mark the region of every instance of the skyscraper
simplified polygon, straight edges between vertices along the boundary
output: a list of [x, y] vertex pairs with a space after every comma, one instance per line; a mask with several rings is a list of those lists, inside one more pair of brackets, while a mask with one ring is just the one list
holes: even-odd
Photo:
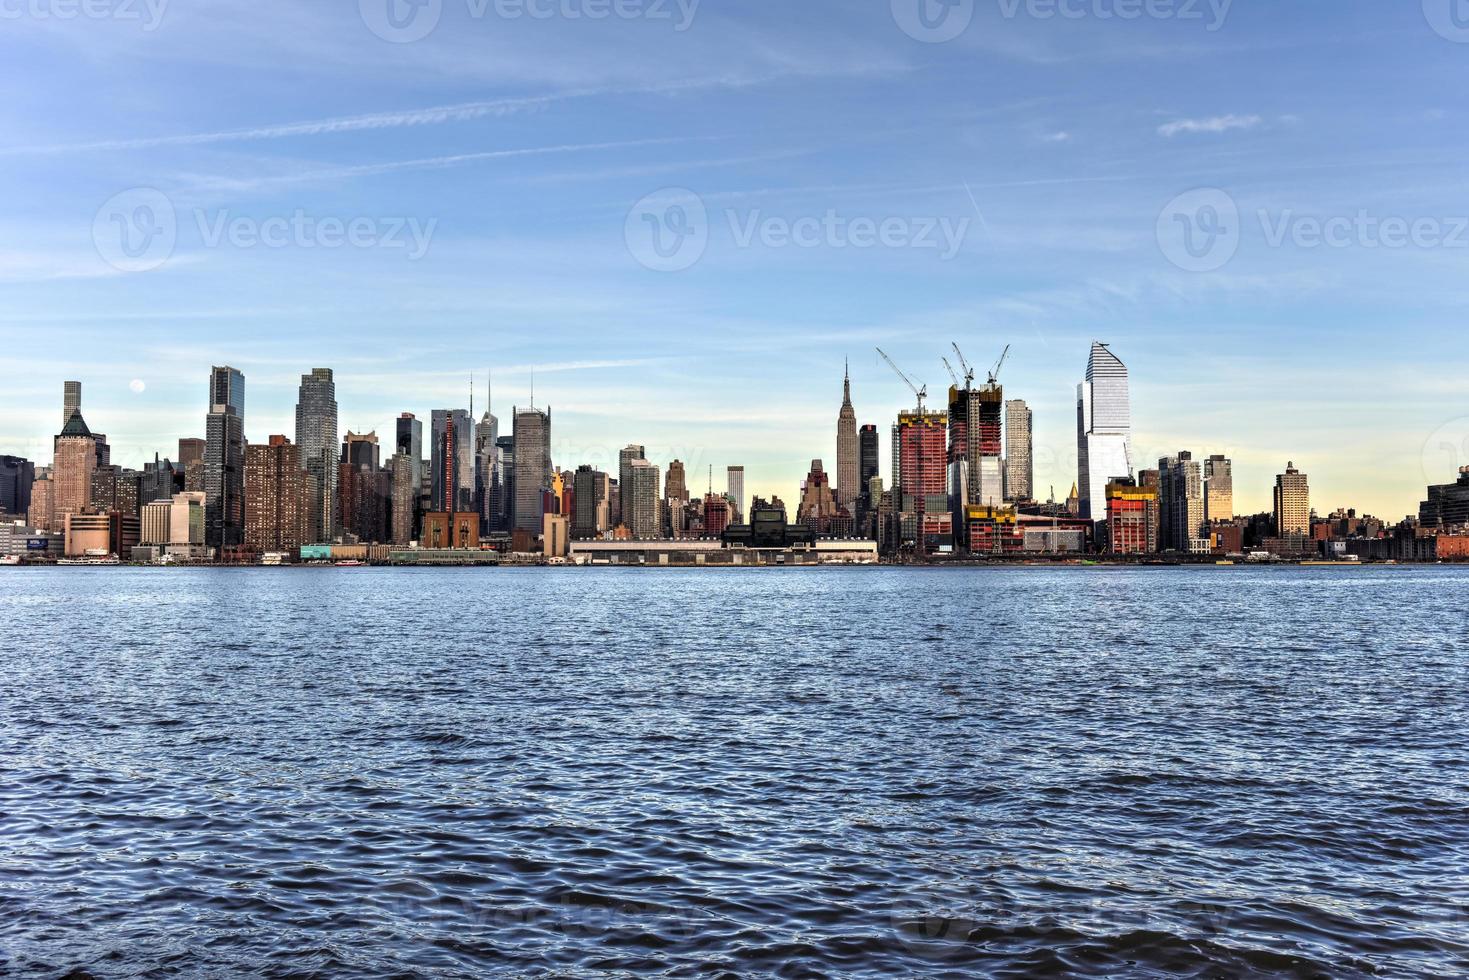
[[1160, 549], [1166, 551], [1191, 552], [1191, 542], [1202, 537], [1205, 524], [1202, 467], [1189, 452], [1181, 452], [1175, 456], [1159, 459], [1159, 501], [1161, 534]]
[[1079, 385], [1077, 403], [1079, 472], [1078, 487], [1080, 515], [1095, 522], [1106, 518], [1106, 485], [1114, 479], [1131, 476], [1131, 423], [1128, 369], [1103, 343], [1093, 342], [1084, 381]]
[[860, 452], [855, 411], [851, 401], [849, 369], [844, 369], [843, 402], [839, 413], [837, 429], [837, 482], [836, 491], [838, 502], [851, 513], [855, 513], [862, 484], [860, 476]]
[[659, 471], [657, 466], [642, 457], [630, 461], [628, 465], [628, 481], [623, 490], [624, 523], [634, 538], [644, 540], [658, 538], [660, 529], [659, 510]]
[[431, 412], [431, 497], [430, 510], [436, 512], [477, 512], [474, 503], [474, 427], [469, 411], [461, 409], [438, 409]]
[[0, 456], [0, 514], [9, 515], [24, 519], [30, 505], [32, 485], [35, 481], [35, 469], [32, 461], [20, 457], [8, 456]]
[[424, 473], [423, 454], [423, 424], [411, 413], [402, 413], [396, 422], [395, 441], [395, 453], [393, 458], [392, 521], [392, 542], [404, 547], [418, 536], [422, 504], [421, 498]]
[[727, 468], [727, 495], [731, 501], [733, 508], [732, 523], [738, 523], [743, 522], [745, 513], [745, 468], [741, 465], [732, 465]]
[[295, 416], [295, 441], [302, 467], [314, 477], [306, 534], [320, 543], [335, 540], [337, 528], [338, 468], [337, 460], [338, 438], [338, 406], [335, 395], [333, 371], [327, 368], [317, 368], [301, 377]]
[[1232, 461], [1222, 455], [1212, 455], [1204, 463], [1205, 501], [1205, 518], [1206, 522], [1229, 521], [1233, 519], [1232, 472]]
[[340, 527], [344, 536], [350, 535], [360, 543], [381, 543], [389, 540], [388, 531], [391, 491], [388, 475], [380, 468], [380, 448], [375, 432], [360, 434], [349, 431], [344, 438], [339, 467], [339, 501]]
[[894, 440], [900, 509], [911, 507], [916, 519], [919, 553], [927, 553], [934, 548], [952, 543], [953, 522], [946, 485], [948, 471], [947, 440], [948, 416], [945, 412], [906, 411], [899, 414]]
[[1024, 400], [1005, 401], [1005, 499], [1014, 503], [1033, 499], [1034, 485], [1032, 414]]
[[1309, 535], [1311, 531], [1308, 477], [1296, 469], [1293, 462], [1289, 462], [1285, 473], [1277, 476], [1274, 494], [1274, 510], [1277, 536], [1283, 537], [1290, 535]]
[[610, 481], [606, 473], [598, 471], [590, 465], [580, 465], [573, 478], [574, 514], [572, 535], [579, 540], [589, 540], [597, 538], [609, 528]]
[[290, 552], [306, 543], [308, 511], [316, 502], [308, 497], [306, 474], [302, 466], [300, 450], [282, 434], [271, 435], [267, 444], [251, 444], [247, 446], [245, 458], [245, 544], [253, 550], [261, 552]]
[[628, 504], [632, 462], [646, 457], [645, 447], [640, 445], [629, 445], [619, 452], [619, 466], [618, 483], [620, 491], [618, 507], [614, 509], [614, 522], [630, 527], [628, 515]]
[[476, 506], [484, 527], [489, 528], [493, 526], [494, 515], [495, 489], [501, 479], [498, 470], [500, 460], [498, 418], [487, 410], [475, 427], [475, 447], [474, 451]]
[[681, 460], [672, 460], [669, 465], [665, 481], [663, 507], [663, 530], [669, 537], [682, 537], [688, 525], [687, 517], [691, 498], [688, 488], [685, 466]]
[[1003, 447], [1003, 387], [992, 377], [987, 383], [976, 388], [967, 382], [964, 387], [952, 386], [949, 390], [949, 435], [948, 476], [950, 501], [955, 509], [971, 504], [993, 507], [1002, 503], [1005, 495], [1002, 461]]
[[244, 520], [244, 379], [241, 372], [229, 366], [212, 367], [210, 383], [210, 409], [207, 416], [203, 470], [205, 501], [205, 544], [216, 548], [234, 547], [243, 544]]
[[59, 526], [67, 514], [82, 514], [90, 511], [93, 476], [96, 467], [96, 443], [79, 410], [75, 410], [70, 416], [56, 439], [51, 477], [51, 508], [54, 527]]
[[879, 462], [879, 438], [877, 426], [869, 424], [861, 427], [859, 431], [859, 478], [860, 484], [857, 516], [861, 522], [860, 528], [865, 534], [866, 528], [866, 518], [876, 510], [875, 502], [871, 498], [871, 480], [880, 475]]
[[543, 531], [544, 493], [550, 482], [551, 470], [550, 442], [551, 436], [551, 410], [542, 411], [532, 407], [524, 410], [513, 409], [515, 450], [514, 528], [538, 535]]
[[63, 428], [80, 409], [81, 393], [81, 381], [64, 381], [64, 387], [63, 400], [64, 404], [63, 411]]

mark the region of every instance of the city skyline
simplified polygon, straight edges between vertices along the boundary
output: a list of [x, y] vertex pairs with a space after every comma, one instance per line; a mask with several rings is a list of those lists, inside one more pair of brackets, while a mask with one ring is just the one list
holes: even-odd
[[[587, 464], [619, 475], [627, 450], [637, 448], [660, 473], [677, 460], [694, 474], [711, 466], [722, 470], [734, 466], [760, 475], [744, 483], [745, 495], [799, 501], [801, 484], [812, 460], [821, 460], [835, 479], [838, 466], [837, 453], [830, 450], [839, 436], [840, 420], [834, 425], [829, 411], [825, 423], [827, 451], [805, 458], [787, 478], [774, 463], [748, 465], [731, 461], [716, 447], [638, 445], [626, 447], [597, 446], [573, 436], [550, 440], [548, 464], [559, 470]], [[1225, 459], [1234, 473], [1229, 477], [1231, 504], [1234, 513], [1267, 513], [1275, 507], [1275, 480], [1287, 465], [1267, 458], [1259, 466], [1244, 466], [1244, 479], [1239, 479], [1241, 457], [1250, 458], [1248, 453], [1201, 444], [1200, 440], [1184, 437], [1178, 444], [1157, 449], [1128, 449], [1132, 476], [1185, 448], [1199, 460], [1213, 456]], [[274, 435], [287, 435], [297, 446], [301, 422], [300, 402], [311, 382], [325, 381], [332, 398], [337, 392], [332, 376], [340, 373], [331, 368], [305, 368], [294, 375], [298, 384], [289, 412], [284, 415], [260, 407], [260, 396], [253, 378], [245, 371], [232, 365], [226, 368], [211, 368], [211, 388], [214, 375], [223, 370], [248, 377], [251, 394], [250, 411], [245, 415], [244, 438], [250, 444], [263, 444]], [[1072, 419], [1069, 446], [1034, 438], [1033, 498], [1044, 503], [1049, 498], [1053, 486], [1056, 500], [1063, 503], [1072, 484], [1080, 484], [1080, 455], [1077, 429], [1080, 417]], [[330, 454], [335, 458], [346, 432], [378, 433], [386, 445], [403, 424], [403, 415], [442, 417], [444, 411], [454, 411], [461, 446], [471, 446], [477, 423], [472, 422], [467, 408], [395, 409], [386, 413], [392, 417], [373, 426], [343, 422]], [[135, 461], [125, 455], [140, 442], [126, 432], [101, 437], [111, 463], [139, 470], [156, 455], [168, 459], [179, 440], [198, 438], [205, 444], [208, 438], [197, 436], [184, 419], [162, 444], [145, 450]], [[96, 417], [106, 410], [95, 406], [96, 387], [86, 379], [67, 379], [62, 386], [63, 418], [69, 418], [79, 402], [83, 417]], [[1324, 497], [1319, 480], [1313, 475], [1312, 511], [1325, 514], [1341, 507], [1397, 520], [1391, 505], [1384, 511], [1351, 497]], [[891, 417], [869, 420], [865, 413], [857, 412], [858, 425], [875, 424], [880, 435], [880, 474], [886, 487], [891, 485], [890, 419], [911, 408], [911, 394], [907, 402], [899, 401]], [[1453, 482], [1458, 473], [1457, 465], [1438, 477], [1430, 469], [1436, 452], [1448, 462], [1461, 446], [1469, 451], [1469, 441], [1449, 443], [1440, 439], [1440, 444], [1426, 443], [1420, 461], [1428, 484]], [[866, 380], [875, 388], [902, 386], [902, 382], [880, 363]], [[1287, 454], [1287, 462], [1310, 459], [1311, 472], [1332, 471], [1328, 461], [1309, 453]], [[37, 467], [49, 464], [50, 450], [31, 456], [0, 443], [0, 454], [29, 458]], [[849, 358], [842, 358], [842, 392], [845, 397], [855, 388]], [[808, 432], [792, 429], [785, 434], [792, 445], [820, 442]], [[550, 409], [511, 409], [511, 416], [547, 419]], [[1122, 366], [1127, 401], [1135, 398], [1136, 379], [1131, 378], [1129, 368]], [[475, 464], [473, 456], [460, 461], [461, 480], [468, 481]], [[438, 449], [431, 439], [431, 446], [423, 447], [422, 465], [434, 473], [429, 448]], [[1093, 359], [1099, 349], [1118, 361], [1109, 344], [1092, 341]], [[929, 400], [932, 411], [944, 411], [943, 399], [930, 390]], [[391, 399], [391, 389], [376, 389], [379, 402]], [[1402, 504], [1408, 516], [1415, 512], [1417, 499]], [[1034, 427], [1034, 414], [1024, 396], [1014, 400], [1027, 402], [1028, 419]], [[208, 412], [196, 428], [201, 432], [207, 428]], [[459, 506], [472, 510], [468, 496], [464, 496]], [[471, 388], [460, 394], [467, 401], [473, 397]], [[1098, 483], [1105, 484], [1112, 476], [1097, 476]], [[40, 409], [35, 414], [54, 416], [54, 407], [49, 413]], [[1031, 394], [1007, 389], [1009, 393], [1023, 396]], [[488, 405], [482, 414], [493, 419]], [[1419, 482], [1416, 494], [1421, 497], [1423, 482]], [[1452, 430], [1450, 440], [1459, 436], [1457, 428]], [[1469, 421], [1462, 434], [1469, 438]], [[557, 416], [564, 415], [558, 399]], [[569, 458], [568, 453], [582, 453], [581, 457]], [[129, 386], [128, 395], [138, 394]]]

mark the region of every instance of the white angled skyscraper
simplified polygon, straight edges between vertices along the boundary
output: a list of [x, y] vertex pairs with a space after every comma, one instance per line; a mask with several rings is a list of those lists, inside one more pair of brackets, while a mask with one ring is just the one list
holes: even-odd
[[1093, 342], [1085, 379], [1078, 387], [1078, 441], [1079, 469], [1078, 490], [1081, 515], [1093, 521], [1106, 520], [1106, 486], [1111, 480], [1131, 476], [1131, 421], [1128, 369], [1105, 344]]

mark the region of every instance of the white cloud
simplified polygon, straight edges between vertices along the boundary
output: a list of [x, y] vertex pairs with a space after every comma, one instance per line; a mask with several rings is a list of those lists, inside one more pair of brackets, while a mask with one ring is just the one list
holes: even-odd
[[1252, 129], [1264, 123], [1260, 115], [1243, 115], [1229, 114], [1227, 115], [1196, 119], [1183, 119], [1164, 124], [1158, 128], [1159, 135], [1170, 138], [1183, 134], [1218, 134], [1237, 129], [1242, 130]]

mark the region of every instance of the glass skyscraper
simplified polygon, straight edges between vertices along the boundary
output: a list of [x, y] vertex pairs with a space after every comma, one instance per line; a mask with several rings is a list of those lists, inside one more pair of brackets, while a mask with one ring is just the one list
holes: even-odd
[[549, 408], [545, 411], [530, 409], [513, 411], [515, 484], [514, 493], [514, 528], [539, 534], [542, 530], [544, 506], [543, 492], [549, 485], [551, 469], [550, 443], [551, 433], [551, 414]]
[[1129, 378], [1126, 366], [1103, 343], [1093, 342], [1085, 379], [1078, 387], [1077, 403], [1079, 475], [1077, 483], [1081, 516], [1094, 521], [1106, 520], [1106, 485], [1114, 479], [1131, 476], [1131, 428]]
[[310, 484], [312, 497], [307, 522], [307, 535], [317, 542], [331, 542], [336, 536], [338, 470], [337, 466], [338, 412], [332, 369], [316, 368], [301, 378], [296, 409], [295, 438], [303, 468], [315, 478]]
[[206, 431], [203, 467], [205, 502], [205, 544], [215, 548], [235, 547], [244, 543], [244, 379], [241, 372], [229, 366], [212, 367], [210, 382], [210, 409], [206, 419]]

